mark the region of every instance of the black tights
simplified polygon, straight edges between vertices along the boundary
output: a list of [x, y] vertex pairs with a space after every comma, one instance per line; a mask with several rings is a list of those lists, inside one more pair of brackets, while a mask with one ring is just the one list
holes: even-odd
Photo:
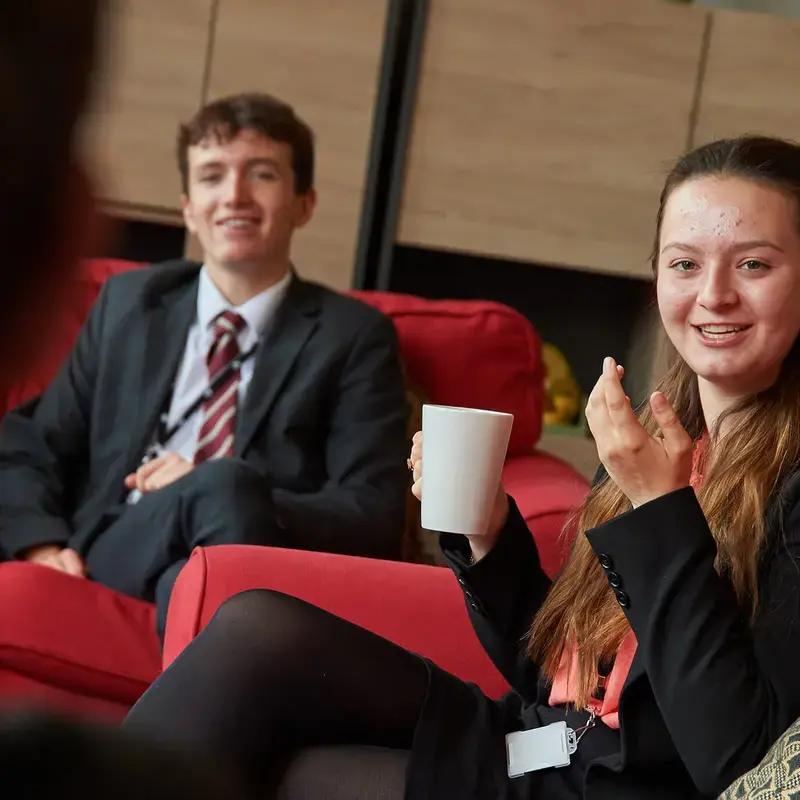
[[[252, 590], [226, 600], [203, 631], [141, 698], [124, 722], [125, 726], [174, 747], [223, 756], [238, 769], [260, 799], [271, 795], [283, 781], [289, 759], [300, 754], [289, 769], [290, 783], [303, 784], [303, 759], [318, 789], [288, 790], [286, 782], [277, 797], [333, 798], [402, 800], [405, 762], [409, 748], [428, 688], [428, 669], [420, 658], [370, 632], [291, 596], [264, 590]], [[356, 754], [346, 748], [314, 756], [307, 748], [320, 745], [363, 745]]]

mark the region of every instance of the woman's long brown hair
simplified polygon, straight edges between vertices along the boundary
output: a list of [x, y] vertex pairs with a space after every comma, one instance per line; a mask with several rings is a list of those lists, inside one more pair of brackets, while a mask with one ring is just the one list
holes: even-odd
[[[758, 566], [765, 544], [765, 508], [774, 489], [795, 469], [800, 458], [800, 339], [785, 360], [776, 383], [766, 391], [744, 399], [718, 419], [705, 452], [711, 466], [697, 495], [717, 545], [716, 569], [730, 580], [743, 611], [752, 618], [758, 605]], [[606, 478], [593, 487], [571, 528], [577, 531], [568, 561], [534, 619], [527, 650], [545, 676], [553, 680], [568, 642], [578, 642], [578, 669], [575, 707], [586, 707], [597, 688], [597, 667], [615, 656], [630, 627], [584, 532], [632, 508], [629, 501], [612, 481]], [[800, 232], [800, 145], [764, 137], [744, 137], [710, 143], [682, 157], [670, 172], [661, 195], [652, 260], [655, 273], [664, 207], [674, 189], [689, 180], [702, 177], [736, 177], [757, 181], [791, 194], [796, 199]], [[706, 428], [694, 372], [674, 353], [671, 367], [656, 388], [669, 398], [683, 426], [696, 441]], [[639, 414], [640, 423], [652, 436], [658, 431], [648, 404]], [[722, 421], [727, 419], [724, 438], [717, 435]]]

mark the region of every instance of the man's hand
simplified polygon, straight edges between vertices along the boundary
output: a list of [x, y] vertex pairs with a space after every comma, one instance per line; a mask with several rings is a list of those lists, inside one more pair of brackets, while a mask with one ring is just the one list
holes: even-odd
[[125, 479], [125, 486], [130, 490], [136, 489], [143, 494], [156, 491], [172, 483], [186, 475], [194, 469], [194, 465], [184, 459], [178, 454], [174, 452], [168, 452], [163, 455], [150, 461], [138, 468], [137, 472], [129, 474]]
[[68, 548], [63, 548], [59, 545], [47, 544], [31, 548], [24, 553], [23, 560], [52, 568], [77, 577], [86, 577], [87, 572], [85, 564], [76, 551]]

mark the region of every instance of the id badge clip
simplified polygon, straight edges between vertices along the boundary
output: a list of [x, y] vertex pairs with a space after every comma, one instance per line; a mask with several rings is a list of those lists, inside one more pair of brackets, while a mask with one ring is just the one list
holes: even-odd
[[570, 765], [570, 756], [577, 751], [577, 737], [574, 730], [567, 727], [566, 722], [562, 721], [543, 727], [506, 734], [507, 762], [508, 774], [510, 778], [519, 777], [523, 774], [544, 769], [564, 767]]

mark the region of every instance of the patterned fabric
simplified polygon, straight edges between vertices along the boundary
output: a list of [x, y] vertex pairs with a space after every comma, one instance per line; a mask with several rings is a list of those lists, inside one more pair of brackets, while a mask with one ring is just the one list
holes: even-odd
[[[205, 401], [202, 410], [203, 416], [194, 461], [195, 465], [213, 459], [228, 457], [233, 454], [240, 370], [235, 368]], [[229, 365], [240, 353], [237, 336], [246, 326], [245, 320], [233, 311], [225, 310], [214, 321], [213, 341], [208, 353], [207, 360], [209, 381]]]
[[719, 800], [800, 800], [800, 720], [798, 720], [782, 735], [769, 751], [760, 764], [733, 783], [727, 790], [720, 795]]

